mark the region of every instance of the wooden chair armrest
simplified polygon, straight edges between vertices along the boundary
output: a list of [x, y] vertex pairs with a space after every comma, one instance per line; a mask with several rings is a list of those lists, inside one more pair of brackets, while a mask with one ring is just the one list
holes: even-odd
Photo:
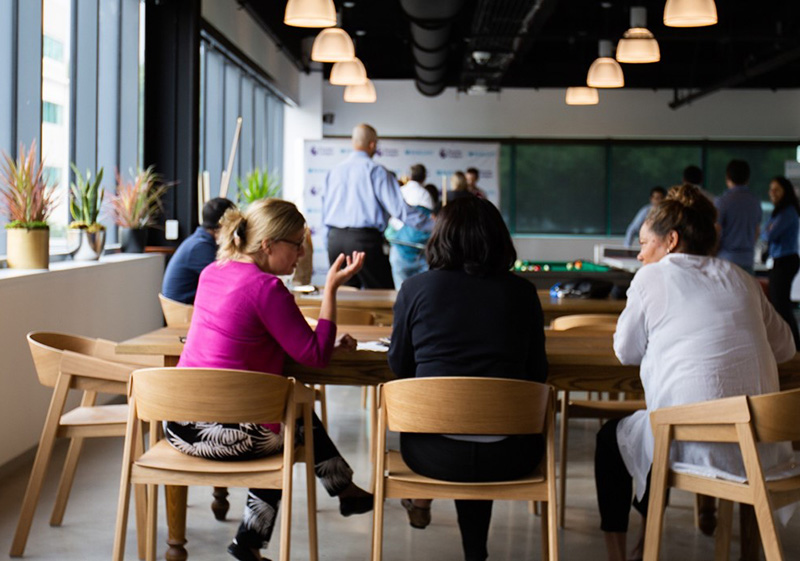
[[63, 351], [60, 363], [60, 371], [66, 374], [76, 375], [105, 380], [124, 382], [127, 383], [132, 372], [138, 368], [136, 366], [117, 363], [69, 351]]
[[711, 401], [668, 407], [651, 412], [650, 417], [653, 428], [659, 425], [685, 426], [694, 425], [730, 425], [738, 423], [746, 423], [750, 421], [750, 414], [746, 396], [735, 396]]
[[159, 367], [163, 366], [163, 357], [156, 355], [120, 354], [116, 353], [117, 343], [113, 341], [99, 338], [96, 341], [95, 350], [93, 354], [97, 358], [113, 362], [134, 365], [139, 368], [148, 367]]
[[308, 403], [313, 404], [315, 399], [315, 393], [313, 389], [308, 387], [301, 382], [294, 380], [294, 390], [295, 402], [300, 403]]

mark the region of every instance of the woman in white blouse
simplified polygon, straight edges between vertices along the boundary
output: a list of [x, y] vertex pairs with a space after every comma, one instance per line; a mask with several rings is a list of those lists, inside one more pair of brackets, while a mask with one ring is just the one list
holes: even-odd
[[[653, 437], [649, 420], [650, 412], [659, 408], [744, 394], [751, 395], [779, 391], [777, 363], [790, 359], [796, 351], [790, 329], [767, 300], [756, 279], [732, 263], [709, 256], [716, 250], [716, 209], [694, 186], [685, 185], [671, 188], [666, 200], [651, 211], [640, 231], [641, 251], [637, 258], [646, 265], [635, 275], [628, 292], [628, 302], [618, 322], [614, 340], [615, 353], [623, 364], [641, 364], [640, 373], [648, 408], [622, 420], [606, 423], [597, 436], [595, 470], [601, 521], [610, 561], [626, 560], [626, 536], [634, 481], [636, 492], [635, 508], [645, 517], [647, 509], [647, 490], [653, 454]], [[671, 459], [707, 473], [741, 475], [745, 474], [738, 450], [733, 445], [689, 443], [673, 449]], [[791, 459], [789, 444], [761, 449], [765, 469]], [[641, 558], [641, 538], [630, 558]]]

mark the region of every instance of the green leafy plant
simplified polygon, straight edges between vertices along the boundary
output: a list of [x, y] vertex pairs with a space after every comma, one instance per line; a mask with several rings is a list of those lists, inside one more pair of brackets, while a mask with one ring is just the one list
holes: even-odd
[[239, 178], [237, 179], [238, 191], [238, 201], [240, 205], [247, 205], [257, 200], [267, 198], [276, 197], [281, 191], [280, 181], [277, 174], [268, 172], [268, 170], [261, 171], [259, 167], [246, 175], [244, 182]]
[[139, 169], [131, 181], [124, 180], [121, 175], [117, 173], [117, 188], [116, 193], [110, 200], [114, 213], [115, 223], [119, 226], [134, 229], [140, 229], [155, 224], [158, 217], [162, 210], [161, 198], [167, 191], [170, 185], [162, 182], [160, 175], [155, 173], [153, 165], [144, 170]]
[[100, 186], [103, 178], [104, 171], [102, 167], [93, 180], [91, 171], [87, 170], [85, 178], [75, 165], [70, 164], [75, 175], [75, 182], [71, 183], [70, 200], [70, 212], [73, 220], [68, 227], [75, 229], [86, 229], [91, 232], [104, 230], [105, 226], [97, 222], [105, 193], [104, 189]]
[[48, 187], [44, 177], [44, 167], [43, 162], [37, 158], [36, 141], [34, 140], [31, 145], [30, 149], [26, 152], [24, 145], [20, 144], [18, 157], [16, 161], [7, 154], [3, 152], [3, 164], [0, 173], [0, 200], [3, 206], [2, 212], [8, 217], [9, 221], [5, 228], [48, 229], [47, 220], [54, 208], [55, 202], [53, 194], [55, 186]]

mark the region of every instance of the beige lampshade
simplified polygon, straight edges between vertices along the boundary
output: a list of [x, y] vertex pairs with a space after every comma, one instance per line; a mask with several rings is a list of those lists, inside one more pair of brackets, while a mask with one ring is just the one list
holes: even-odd
[[331, 69], [330, 78], [331, 85], [343, 85], [343, 86], [364, 84], [367, 80], [367, 76], [365, 68], [362, 63], [357, 57], [349, 61], [336, 62]]
[[286, 6], [284, 22], [287, 25], [299, 27], [331, 27], [336, 25], [336, 14], [333, 0], [289, 0]]
[[624, 76], [621, 68], [619, 64], [614, 58], [608, 57], [599, 57], [591, 65], [587, 75], [587, 86], [594, 88], [620, 88], [624, 86]]
[[355, 51], [352, 39], [347, 32], [340, 28], [326, 28], [321, 31], [314, 40], [311, 53], [311, 60], [318, 62], [338, 62], [352, 60], [355, 56]]
[[667, 0], [664, 11], [663, 21], [666, 26], [675, 27], [698, 27], [714, 25], [718, 22], [717, 10], [714, 0]]
[[377, 99], [376, 91], [373, 83], [371, 80], [367, 79], [365, 83], [360, 85], [349, 85], [345, 87], [343, 97], [345, 102], [356, 103], [374, 103]]
[[635, 27], [627, 30], [617, 44], [616, 55], [616, 61], [624, 63], [652, 63], [660, 61], [660, 51], [658, 43], [651, 32], [645, 28], [639, 27]]
[[566, 91], [566, 98], [565, 100], [567, 105], [595, 105], [599, 103], [599, 97], [597, 89], [590, 87], [569, 87]]

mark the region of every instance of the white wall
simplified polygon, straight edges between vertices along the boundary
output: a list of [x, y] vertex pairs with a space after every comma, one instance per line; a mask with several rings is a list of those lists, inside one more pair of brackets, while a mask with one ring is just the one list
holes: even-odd
[[160, 289], [164, 266], [163, 255], [134, 256], [121, 255], [104, 258], [104, 263], [83, 264], [68, 262], [51, 265], [52, 271], [12, 276], [14, 271], [0, 270], [0, 307], [2, 315], [0, 328], [0, 425], [6, 428], [0, 434], [0, 466], [37, 445], [53, 389], [41, 386], [38, 382], [25, 338], [26, 333], [35, 330], [50, 330], [120, 341], [156, 329], [162, 325], [162, 316], [156, 295]]
[[303, 211], [303, 189], [304, 185], [303, 154], [304, 140], [318, 140], [322, 138], [323, 132], [322, 114], [323, 110], [323, 76], [321, 71], [313, 71], [308, 74], [300, 74], [299, 81], [299, 98], [297, 107], [286, 106], [284, 116], [284, 139], [283, 194], [284, 198], [293, 202]]
[[238, 3], [227, 0], [203, 0], [201, 11], [202, 18], [212, 25], [245, 54], [268, 72], [276, 88], [286, 97], [297, 103], [299, 98], [299, 77], [301, 73], [298, 69], [263, 30]]
[[429, 98], [418, 93], [412, 81], [379, 81], [375, 82], [378, 100], [375, 104], [344, 103], [341, 87], [326, 85], [324, 89], [323, 111], [335, 113], [335, 122], [324, 127], [325, 136], [348, 136], [356, 123], [365, 122], [372, 124], [381, 136], [420, 137], [523, 138], [613, 138], [682, 139], [750, 139], [797, 140], [800, 136], [800, 90], [724, 90], [675, 110], [667, 107], [672, 98], [672, 91], [632, 90], [600, 91], [600, 105], [584, 107], [567, 106], [564, 101], [565, 89], [520, 90], [506, 89], [499, 93], [482, 96], [467, 96], [450, 87], [438, 97]]

